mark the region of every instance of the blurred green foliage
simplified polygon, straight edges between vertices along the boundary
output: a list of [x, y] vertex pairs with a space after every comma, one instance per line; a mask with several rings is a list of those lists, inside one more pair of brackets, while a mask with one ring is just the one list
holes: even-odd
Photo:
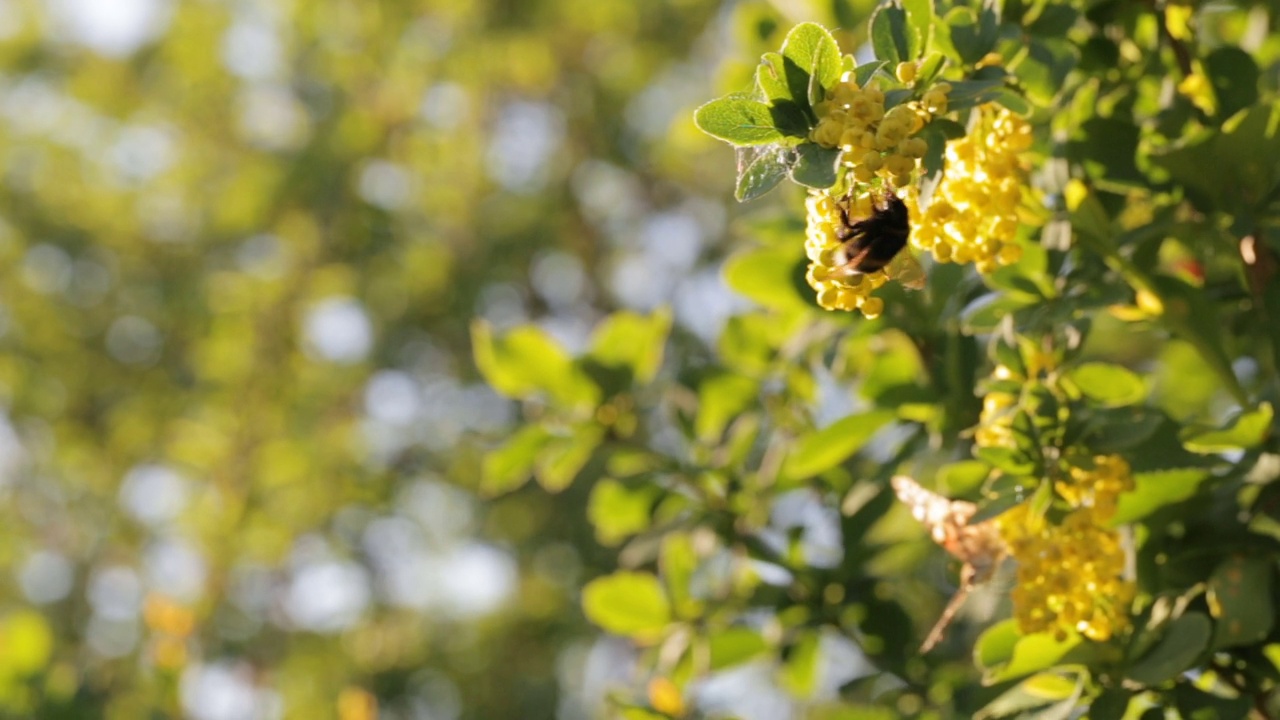
[[[1092, 704], [1097, 718], [1160, 703], [1227, 716], [1274, 703], [1275, 376], [1280, 289], [1271, 279], [1276, 210], [1277, 15], [1264, 3], [1203, 6], [1116, 1], [901, 2], [872, 17], [876, 2], [583, 1], [0, 0], [0, 568], [0, 716], [52, 718], [551, 718], [972, 716]], [[803, 283], [801, 193], [789, 184], [749, 206], [731, 207], [730, 196], [759, 197], [787, 176], [820, 185], [822, 154], [780, 171], [769, 154], [746, 158], [757, 174], [734, 179], [728, 150], [696, 129], [692, 111], [713, 95], [752, 86], [760, 57], [806, 20], [830, 27], [841, 51], [893, 61], [936, 51], [956, 74], [994, 50], [1010, 72], [956, 88], [954, 107], [996, 99], [1035, 123], [1042, 229], [1021, 238], [1029, 260], [983, 279], [952, 266], [932, 266], [924, 293], [889, 292], [885, 317], [870, 323], [819, 312]], [[978, 501], [998, 457], [973, 458], [969, 431], [979, 419], [978, 381], [1025, 338], [1057, 337], [1069, 326], [1080, 342], [1067, 353], [1080, 443], [1130, 458], [1137, 485], [1117, 513], [1133, 525], [1144, 601], [1128, 646], [1081, 655], [1080, 644], [963, 622], [931, 656], [914, 650], [953, 587], [951, 567], [885, 488], [899, 470]], [[832, 76], [826, 41], [813, 35], [818, 74]]]
[[[757, 308], [731, 315], [710, 347], [691, 347], [677, 325], [668, 339], [638, 321], [627, 345], [645, 358], [666, 351], [658, 376], [599, 376], [600, 343], [573, 355], [527, 326], [496, 336], [483, 321], [473, 331], [477, 361], [491, 384], [522, 403], [523, 429], [490, 454], [485, 480], [505, 491], [532, 477], [553, 491], [564, 481], [591, 486], [589, 517], [601, 543], [618, 546], [617, 570], [585, 585], [582, 609], [603, 631], [629, 637], [639, 657], [628, 688], [611, 697], [613, 712], [623, 718], [819, 717], [1057, 717], [1272, 717], [1279, 711], [1275, 580], [1279, 548], [1271, 499], [1280, 473], [1273, 407], [1278, 400], [1275, 261], [1280, 206], [1276, 13], [1264, 5], [1050, 1], [977, 3], [898, 0], [842, 16], [839, 34], [807, 21], [766, 42], [757, 73], [735, 72], [694, 115], [699, 129], [736, 147], [736, 198], [755, 201], [781, 186], [774, 205], [743, 220], [748, 241], [724, 264], [723, 279]], [[921, 196], [949, 172], [984, 177], [941, 147], [986, 123], [978, 108], [994, 104], [1026, 119], [1031, 128], [1014, 261], [978, 272], [938, 257], [920, 294], [890, 283], [868, 321], [820, 311], [802, 279], [827, 261], [804, 252], [803, 213], [788, 180], [837, 200], [864, 191], [877, 167], [856, 180], [865, 140], [821, 139], [842, 91], [851, 117], [872, 84], [880, 110], [920, 99], [945, 79], [946, 118], [916, 112], [934, 154], [925, 156]], [[903, 473], [966, 503], [912, 509], [963, 563], [959, 591], [989, 562], [954, 536], [996, 522], [1020, 563], [1012, 619], [1000, 620], [999, 588], [972, 602], [963, 622], [930, 654], [915, 649], [953, 585], [946, 555], [926, 542], [888, 486]], [[1065, 528], [1100, 521], [1086, 537], [1116, 537], [1134, 599], [1091, 584], [1098, 550], [1031, 527]], [[1021, 522], [1023, 534], [1039, 555], [1024, 555], [1007, 524]], [[1075, 607], [1094, 608], [1092, 617], [1033, 625], [1038, 617], [1069, 618]], [[1103, 480], [1126, 491], [1104, 501]], [[842, 125], [860, 133], [875, 117]], [[897, 152], [880, 136], [875, 152]]]

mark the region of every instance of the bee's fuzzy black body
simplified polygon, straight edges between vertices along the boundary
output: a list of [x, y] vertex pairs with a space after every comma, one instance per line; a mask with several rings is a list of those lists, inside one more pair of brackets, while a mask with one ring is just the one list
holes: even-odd
[[873, 201], [873, 213], [868, 217], [851, 221], [846, 207], [841, 209], [842, 224], [837, 228], [836, 237], [844, 243], [844, 254], [847, 259], [842, 265], [851, 272], [870, 273], [883, 269], [906, 245], [910, 233], [909, 212], [903, 201], [894, 192], [885, 192], [881, 197]]

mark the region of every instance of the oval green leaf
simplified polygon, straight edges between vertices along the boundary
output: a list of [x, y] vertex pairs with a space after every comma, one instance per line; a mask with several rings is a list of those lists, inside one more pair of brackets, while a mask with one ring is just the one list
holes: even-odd
[[1162, 637], [1153, 648], [1128, 668], [1127, 677], [1144, 685], [1155, 685], [1173, 679], [1191, 666], [1200, 655], [1206, 651], [1212, 634], [1212, 623], [1204, 613], [1193, 611], [1179, 617], [1171, 623]]
[[1119, 407], [1139, 402], [1145, 398], [1147, 390], [1142, 378], [1135, 373], [1120, 365], [1100, 362], [1089, 362], [1076, 367], [1067, 374], [1086, 397], [1107, 407]]
[[891, 410], [878, 410], [849, 416], [837, 421], [824, 429], [801, 437], [784, 462], [781, 475], [785, 480], [796, 481], [807, 479], [833, 468], [858, 451], [870, 438], [877, 431], [897, 415]]
[[776, 125], [770, 105], [749, 98], [729, 96], [710, 101], [697, 109], [694, 118], [697, 127], [712, 136], [738, 146], [771, 144], [783, 140], [784, 135]]
[[670, 604], [659, 580], [651, 573], [623, 571], [595, 579], [583, 588], [583, 609], [589, 620], [608, 632], [641, 639], [650, 639], [659, 634], [671, 620]]

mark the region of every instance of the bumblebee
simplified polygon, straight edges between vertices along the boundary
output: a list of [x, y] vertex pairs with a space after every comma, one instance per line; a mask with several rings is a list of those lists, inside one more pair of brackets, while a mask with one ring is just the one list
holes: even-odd
[[878, 197], [873, 197], [871, 216], [860, 219], [851, 219], [848, 207], [840, 207], [841, 224], [836, 227], [836, 237], [843, 243], [841, 267], [847, 269], [848, 273], [871, 273], [882, 269], [905, 247], [910, 232], [908, 208], [894, 192], [886, 192]]
[[911, 253], [900, 254], [906, 245], [910, 234], [910, 216], [907, 206], [893, 191], [888, 190], [872, 199], [872, 215], [859, 219], [851, 218], [847, 205], [840, 208], [841, 223], [836, 228], [836, 238], [842, 242], [835, 275], [845, 277], [885, 270], [887, 275], [914, 289], [918, 289], [924, 285], [923, 269]]

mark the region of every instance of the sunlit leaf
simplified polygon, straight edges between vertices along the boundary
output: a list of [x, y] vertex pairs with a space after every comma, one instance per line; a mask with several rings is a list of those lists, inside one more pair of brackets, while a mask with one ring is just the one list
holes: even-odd
[[1105, 406], [1118, 407], [1139, 402], [1146, 396], [1146, 387], [1141, 377], [1120, 365], [1098, 362], [1089, 362], [1077, 366], [1069, 371], [1068, 376], [1085, 396]]
[[1019, 637], [1013, 620], [1008, 620], [988, 629], [979, 640], [975, 655], [984, 671], [984, 682], [991, 683], [1014, 679], [1045, 670], [1063, 661], [1068, 655], [1081, 646], [1083, 640], [1074, 634], [1061, 641], [1056, 640], [1051, 633], [1038, 633]]
[[486, 455], [482, 466], [481, 491], [487, 495], [496, 495], [512, 491], [520, 487], [531, 477], [534, 464], [543, 447], [552, 439], [552, 434], [540, 425], [532, 424], [519, 429], [499, 447]]
[[724, 274], [729, 286], [737, 292], [750, 299], [772, 309], [792, 312], [806, 310], [813, 306], [811, 299], [800, 294], [795, 277], [797, 271], [802, 271], [803, 254], [792, 248], [761, 248], [734, 255], [725, 265]]
[[592, 424], [577, 426], [568, 437], [555, 437], [546, 442], [540, 451], [535, 464], [534, 475], [540, 485], [549, 492], [559, 492], [569, 486], [589, 460], [603, 437], [604, 429]]
[[596, 483], [592, 489], [587, 510], [588, 517], [595, 529], [597, 537], [603, 545], [615, 545], [629, 536], [648, 528], [654, 503], [659, 495], [658, 490], [648, 485], [631, 486], [618, 481], [606, 479]]
[[568, 407], [582, 407], [595, 404], [599, 399], [599, 389], [571, 359], [561, 346], [541, 329], [530, 325], [518, 327], [501, 336], [495, 336], [490, 325], [482, 320], [472, 324], [472, 341], [476, 365], [495, 389], [508, 396], [520, 398], [543, 392]]
[[807, 77], [803, 93], [798, 92], [799, 88], [792, 86], [792, 96], [798, 100], [805, 98], [810, 107], [824, 99], [824, 91], [835, 86], [842, 71], [842, 63], [839, 47], [827, 29], [815, 23], [799, 23], [788, 33], [781, 51], [784, 60], [792, 64]]
[[1116, 513], [1111, 522], [1117, 526], [1136, 521], [1163, 507], [1183, 501], [1192, 496], [1203, 481], [1210, 476], [1207, 470], [1196, 468], [1186, 468], [1134, 474], [1134, 489], [1121, 494], [1118, 501]]
[[778, 678], [780, 685], [797, 697], [810, 697], [817, 687], [820, 664], [820, 646], [821, 636], [815, 631], [810, 630], [803, 633], [797, 643], [791, 647], [785, 663], [779, 673]]
[[1215, 453], [1256, 447], [1271, 433], [1274, 414], [1270, 403], [1263, 403], [1256, 408], [1236, 415], [1220, 429], [1205, 429], [1190, 427], [1183, 433], [1182, 439], [1188, 450], [1201, 453]]
[[910, 23], [907, 13], [900, 2], [895, 0], [881, 5], [872, 16], [870, 22], [870, 35], [876, 58], [893, 66], [901, 62], [917, 58], [922, 46], [919, 30]]
[[662, 362], [664, 347], [671, 324], [670, 311], [660, 310], [647, 317], [634, 313], [623, 311], [613, 313], [598, 325], [592, 336], [590, 356], [603, 364], [626, 368], [638, 383], [647, 383], [654, 378]]
[[709, 637], [710, 669], [714, 671], [738, 665], [751, 660], [765, 652], [768, 646], [761, 634], [757, 631], [746, 627], [735, 627], [714, 633]]
[[670, 604], [659, 580], [650, 573], [622, 571], [598, 578], [586, 584], [582, 592], [584, 612], [589, 620], [608, 632], [642, 639], [651, 638], [662, 631], [671, 620]]
[[806, 479], [836, 466], [855, 453], [882, 427], [895, 417], [895, 413], [886, 409], [848, 416], [823, 429], [801, 437], [784, 462], [782, 472], [784, 478], [795, 481]]
[[770, 106], [762, 102], [743, 97], [724, 97], [709, 102], [698, 108], [694, 117], [696, 125], [708, 134], [735, 145], [760, 145], [780, 142], [784, 137], [783, 132], [779, 129]]

